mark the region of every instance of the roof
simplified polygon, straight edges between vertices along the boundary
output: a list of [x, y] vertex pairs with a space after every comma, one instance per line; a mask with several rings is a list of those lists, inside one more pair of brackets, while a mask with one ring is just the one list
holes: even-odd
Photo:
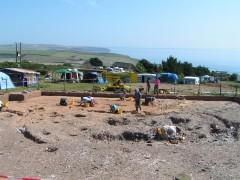
[[59, 70], [55, 70], [54, 72], [59, 73], [70, 73], [72, 72], [66, 69], [57, 69]]
[[152, 76], [156, 77], [156, 74], [144, 73], [140, 73], [142, 74], [138, 74], [138, 76]]
[[206, 75], [202, 76], [200, 77], [210, 78], [212, 76]]
[[6, 70], [18, 72], [28, 74], [41, 74], [38, 72], [26, 69], [18, 68], [4, 68], [4, 70]]
[[96, 72], [90, 72], [90, 74], [98, 75], [98, 73]]
[[199, 79], [199, 77], [187, 76], [185, 77], [183, 78], [185, 79]]
[[106, 70], [102, 69], [96, 69], [82, 68], [77, 69], [80, 71], [87, 72], [98, 72], [99, 73], [106, 72]]
[[0, 77], [5, 76], [3, 77], [8, 77], [8, 75], [3, 72], [0, 71]]

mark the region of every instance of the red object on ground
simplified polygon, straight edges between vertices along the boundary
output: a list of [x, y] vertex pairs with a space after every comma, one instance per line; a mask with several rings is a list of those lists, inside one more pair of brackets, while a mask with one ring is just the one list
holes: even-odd
[[7, 179], [8, 177], [9, 176], [1, 175], [0, 174], [0, 178], [3, 178]]
[[[17, 180], [41, 180], [41, 178], [14, 178]], [[0, 175], [0, 179], [10, 179], [8, 178], [12, 179], [14, 177], [10, 176]]]

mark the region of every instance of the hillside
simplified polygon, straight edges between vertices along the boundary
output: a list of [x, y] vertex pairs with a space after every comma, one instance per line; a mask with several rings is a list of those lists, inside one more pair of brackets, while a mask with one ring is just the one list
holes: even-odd
[[[47, 44], [21, 44], [22, 48], [22, 50], [51, 50], [49, 51], [56, 50], [62, 51], [67, 50], [80, 51], [87, 52], [91, 52], [98, 53], [96, 52], [103, 53], [110, 52], [110, 49], [106, 48], [98, 47], [78, 46], [65, 46], [61, 45]], [[16, 47], [16, 45], [14, 44], [0, 44], [0, 50], [11, 50], [15, 51]], [[20, 48], [20, 44], [18, 42], [17, 47], [18, 45], [18, 49]]]
[[[129, 57], [129, 56], [119, 54], [111, 53], [109, 48], [104, 48], [95, 47], [73, 46], [50, 45], [36, 44], [22, 44], [22, 52], [21, 54], [22, 60], [27, 60], [36, 63], [52, 64], [59, 63], [65, 63], [82, 64], [91, 58], [97, 57], [107, 66], [111, 66], [115, 62], [123, 62], [136, 64], [137, 60]], [[15, 53], [16, 49], [15, 44], [6, 45], [0, 44], [0, 61], [15, 61]], [[19, 50], [19, 43], [18, 48]]]

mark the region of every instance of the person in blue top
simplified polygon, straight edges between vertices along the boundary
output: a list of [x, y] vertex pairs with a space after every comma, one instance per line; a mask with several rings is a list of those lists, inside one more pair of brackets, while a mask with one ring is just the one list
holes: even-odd
[[117, 105], [113, 104], [109, 104], [110, 110], [110, 112], [115, 114], [116, 113], [118, 112], [119, 108]]
[[138, 111], [138, 107], [141, 111], [141, 93], [136, 89], [133, 91], [135, 92], [134, 96], [135, 104], [136, 111]]

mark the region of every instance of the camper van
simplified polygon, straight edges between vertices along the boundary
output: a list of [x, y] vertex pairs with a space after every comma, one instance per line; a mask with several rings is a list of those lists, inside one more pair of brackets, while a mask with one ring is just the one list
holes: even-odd
[[184, 77], [184, 84], [190, 84], [194, 85], [195, 84], [199, 84], [200, 82], [200, 78], [198, 77], [197, 77], [188, 76]]
[[113, 68], [113, 72], [125, 72], [123, 68], [115, 67]]

